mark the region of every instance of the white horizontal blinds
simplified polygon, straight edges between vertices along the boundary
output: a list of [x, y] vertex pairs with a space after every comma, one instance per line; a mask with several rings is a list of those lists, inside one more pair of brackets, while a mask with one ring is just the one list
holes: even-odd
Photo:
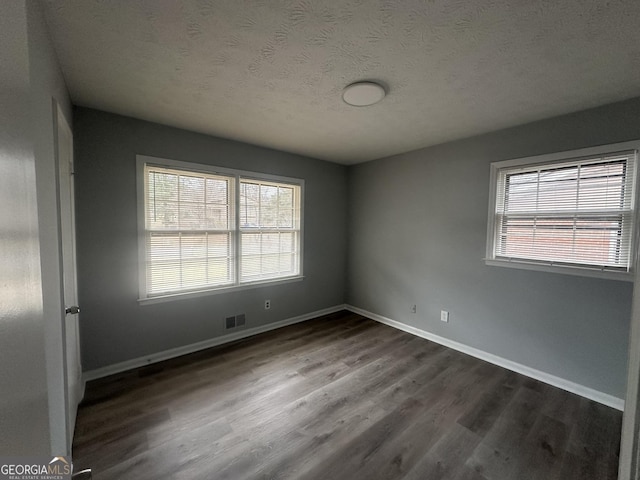
[[235, 177], [186, 171], [145, 165], [145, 178], [146, 209], [145, 216], [147, 292], [149, 296], [230, 284], [234, 282], [234, 238], [235, 218], [232, 206]]
[[300, 185], [261, 181], [241, 178], [240, 183], [240, 209], [239, 213], [240, 231], [240, 283], [298, 275], [300, 271]]
[[632, 151], [591, 158], [575, 159], [548, 165], [506, 168], [499, 171], [497, 187], [495, 257], [523, 259], [549, 264], [563, 264], [585, 266], [592, 268], [629, 271], [631, 262], [634, 198], [634, 183], [636, 152]]

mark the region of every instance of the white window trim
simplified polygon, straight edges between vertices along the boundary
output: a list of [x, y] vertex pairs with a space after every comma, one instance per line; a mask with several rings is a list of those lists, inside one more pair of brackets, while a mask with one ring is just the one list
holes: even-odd
[[[138, 232], [138, 263], [139, 289], [138, 304], [145, 305], [238, 291], [267, 286], [271, 287], [278, 285], [301, 281], [304, 280], [304, 180], [295, 178], [214, 166], [205, 164], [195, 163], [142, 155], [136, 155], [136, 164], [137, 206]], [[279, 278], [239, 283], [239, 272], [236, 272], [236, 284], [230, 285], [154, 296], [150, 297], [146, 296], [146, 265], [144, 260], [146, 256], [145, 237], [146, 232], [145, 223], [145, 163], [159, 166], [209, 174], [229, 175], [238, 178], [286, 183], [300, 186], [300, 238], [299, 242], [300, 256], [300, 266], [298, 274]], [[239, 188], [235, 188], [235, 204], [239, 206]]]
[[640, 167], [640, 154], [637, 163], [635, 173], [636, 190], [633, 204], [635, 221], [633, 226], [631, 250], [630, 271], [619, 271], [603, 270], [593, 267], [547, 263], [517, 259], [510, 259], [494, 258], [497, 185], [498, 174], [501, 169], [519, 166], [532, 166], [538, 164], [560, 163], [573, 158], [587, 157], [628, 150], [636, 150], [640, 152], [640, 140], [632, 141], [573, 150], [535, 156], [519, 158], [491, 163], [490, 170], [489, 204], [488, 213], [486, 251], [484, 261], [486, 265], [565, 274], [610, 279], [624, 281], [633, 281], [638, 252], [638, 225], [640, 218], [637, 198], [640, 187], [638, 183]]

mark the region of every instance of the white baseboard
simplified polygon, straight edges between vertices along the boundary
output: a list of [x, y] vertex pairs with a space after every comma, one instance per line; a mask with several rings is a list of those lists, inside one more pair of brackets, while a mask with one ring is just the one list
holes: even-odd
[[245, 338], [315, 318], [337, 312], [346, 309], [345, 305], [336, 305], [336, 306], [313, 312], [276, 322], [271, 323], [257, 327], [241, 330], [233, 333], [191, 344], [140, 357], [92, 370], [87, 371], [83, 373], [83, 381], [86, 382], [136, 368], [148, 365], [191, 353]]
[[593, 389], [530, 367], [466, 345], [431, 333], [368, 311], [346, 304], [345, 309], [387, 325], [442, 345], [455, 350], [529, 377], [611, 407], [621, 411], [624, 411], [624, 400], [619, 398]]
[[431, 333], [351, 305], [337, 305], [332, 307], [261, 326], [235, 332], [230, 334], [140, 357], [104, 367], [84, 372], [83, 377], [83, 383], [89, 381], [170, 359], [252, 336], [340, 311], [345, 309], [387, 325], [469, 355], [581, 396], [616, 409], [624, 411], [624, 400], [619, 398], [504, 358]]

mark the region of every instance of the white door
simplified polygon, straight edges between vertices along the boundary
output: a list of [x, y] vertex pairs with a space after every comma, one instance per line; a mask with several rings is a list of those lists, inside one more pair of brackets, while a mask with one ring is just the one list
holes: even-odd
[[76, 257], [75, 232], [74, 172], [73, 161], [73, 136], [70, 128], [60, 109], [56, 108], [57, 155], [59, 174], [59, 187], [60, 219], [64, 289], [64, 300], [66, 311], [65, 321], [64, 350], [67, 411], [67, 442], [70, 452], [73, 438], [78, 405], [81, 399], [82, 392], [80, 351], [79, 338], [79, 312], [77, 300]]

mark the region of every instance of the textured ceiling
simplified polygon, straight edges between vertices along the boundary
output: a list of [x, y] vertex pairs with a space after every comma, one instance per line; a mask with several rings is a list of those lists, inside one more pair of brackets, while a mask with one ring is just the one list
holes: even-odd
[[[183, 0], [43, 0], [53, 40], [74, 103], [147, 120], [346, 164], [360, 162], [640, 95], [640, 0]], [[381, 103], [368, 107], [350, 107], [340, 99], [344, 86], [361, 79], [380, 81], [390, 92]]]

